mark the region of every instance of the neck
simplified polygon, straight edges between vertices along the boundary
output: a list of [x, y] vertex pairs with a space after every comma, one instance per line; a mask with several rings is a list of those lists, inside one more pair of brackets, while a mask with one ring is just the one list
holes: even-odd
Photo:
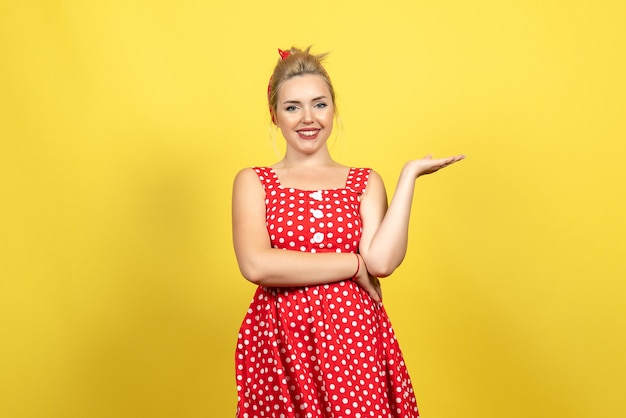
[[322, 166], [335, 165], [336, 163], [332, 158], [327, 150], [321, 151], [313, 155], [292, 154], [287, 151], [283, 159], [279, 163], [287, 167], [304, 166]]

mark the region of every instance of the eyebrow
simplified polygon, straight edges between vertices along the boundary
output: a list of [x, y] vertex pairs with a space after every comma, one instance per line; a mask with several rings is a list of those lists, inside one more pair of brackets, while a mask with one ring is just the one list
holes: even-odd
[[[298, 104], [302, 103], [298, 100], [287, 100], [282, 103], [284, 104]], [[318, 96], [320, 97], [316, 97], [311, 100], [312, 102], [324, 99], [328, 99], [327, 98], [326, 96]]]

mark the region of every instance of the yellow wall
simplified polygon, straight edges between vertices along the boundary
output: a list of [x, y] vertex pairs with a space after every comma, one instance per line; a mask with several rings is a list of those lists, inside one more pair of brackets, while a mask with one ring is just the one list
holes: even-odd
[[233, 353], [237, 330], [254, 289], [240, 277], [231, 247], [229, 202], [232, 177], [240, 167], [274, 162], [277, 158], [271, 144], [264, 92], [278, 47], [315, 44], [315, 51], [331, 51], [327, 66], [335, 83], [344, 128], [332, 151], [345, 164], [374, 166], [392, 191], [403, 161], [426, 154], [467, 153], [468, 160], [418, 183], [408, 260], [385, 284], [385, 299], [414, 381], [422, 415], [433, 418], [625, 417], [626, 293], [626, 163], [625, 3], [620, 0], [572, 1], [421, 1], [321, 0], [316, 2], [190, 1], [0, 1], [0, 416], [4, 418], [189, 418], [234, 416]]

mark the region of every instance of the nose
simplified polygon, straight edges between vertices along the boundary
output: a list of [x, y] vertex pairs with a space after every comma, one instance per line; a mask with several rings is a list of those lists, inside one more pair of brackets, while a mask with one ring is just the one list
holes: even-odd
[[307, 123], [308, 124], [313, 122], [312, 111], [310, 108], [307, 107], [303, 109], [303, 118], [302, 116], [303, 123]]

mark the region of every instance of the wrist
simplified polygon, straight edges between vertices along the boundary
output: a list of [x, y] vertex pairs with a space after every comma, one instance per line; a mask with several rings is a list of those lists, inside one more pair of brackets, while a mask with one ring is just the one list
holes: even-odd
[[412, 161], [408, 161], [403, 167], [401, 171], [399, 180], [402, 181], [415, 181], [421, 174], [415, 164], [411, 164], [414, 162]]
[[355, 253], [354, 254], [356, 257], [357, 264], [355, 273], [353, 275], [351, 278], [353, 280], [357, 278], [360, 272], [361, 266], [361, 258], [359, 254]]

